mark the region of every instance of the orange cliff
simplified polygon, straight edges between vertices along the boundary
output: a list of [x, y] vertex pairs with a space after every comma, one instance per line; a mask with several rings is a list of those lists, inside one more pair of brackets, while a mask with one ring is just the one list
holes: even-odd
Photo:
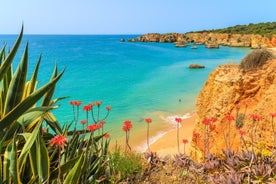
[[[206, 118], [217, 118], [214, 123], [216, 127], [215, 131], [211, 132], [210, 141], [210, 153], [219, 153], [223, 149], [225, 149], [225, 140], [224, 136], [227, 132], [228, 128], [228, 122], [225, 118], [225, 115], [230, 114], [236, 118], [238, 108], [240, 114], [245, 114], [244, 125], [241, 129], [247, 133], [244, 137], [250, 148], [251, 141], [250, 137], [251, 133], [252, 118], [251, 120], [248, 114], [253, 113], [262, 115], [263, 119], [257, 122], [256, 132], [254, 136], [254, 144], [256, 145], [261, 142], [265, 142], [271, 149], [273, 144], [273, 133], [271, 123], [271, 118], [268, 114], [276, 112], [276, 59], [270, 59], [263, 65], [257, 68], [246, 71], [242, 69], [239, 64], [228, 64], [217, 67], [209, 76], [198, 97], [196, 107], [198, 118], [195, 123], [195, 131], [200, 133], [200, 137], [198, 141], [193, 140], [193, 146], [190, 150], [192, 156], [197, 154], [197, 158], [203, 155], [204, 145], [204, 126], [201, 121]], [[237, 151], [242, 149], [244, 145], [241, 141], [239, 132], [235, 125], [235, 121], [231, 121], [230, 127], [231, 149]]]
[[204, 32], [202, 33], [188, 33], [184, 34], [176, 33], [163, 34], [155, 33], [146, 34], [138, 37], [136, 41], [143, 42], [166, 42], [183, 43], [192, 42], [198, 44], [205, 44], [208, 48], [210, 44], [211, 46], [212, 47], [219, 47], [219, 45], [235, 47], [250, 47], [255, 49], [260, 48], [269, 48], [276, 47], [276, 35], [273, 35], [269, 37], [253, 34], [239, 34], [217, 33], [212, 33]]

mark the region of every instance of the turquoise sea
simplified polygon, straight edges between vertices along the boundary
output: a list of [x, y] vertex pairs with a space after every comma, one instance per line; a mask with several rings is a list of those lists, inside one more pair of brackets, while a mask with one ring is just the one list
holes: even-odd
[[[42, 61], [39, 73], [40, 86], [44, 84], [50, 79], [54, 64], [58, 63], [59, 71], [66, 66], [66, 71], [59, 83], [56, 89], [55, 97], [71, 96], [70, 97], [58, 103], [60, 107], [53, 111], [61, 124], [72, 121], [73, 120], [72, 107], [68, 104], [72, 100], [82, 100], [84, 104], [99, 100], [103, 101], [103, 107], [111, 104], [112, 108], [111, 113], [107, 120], [106, 128], [115, 139], [119, 139], [124, 136], [121, 128], [124, 120], [128, 119], [133, 122], [133, 136], [142, 142], [145, 140], [144, 133], [145, 127], [144, 118], [149, 117], [153, 118], [152, 126], [154, 130], [153, 137], [160, 135], [170, 127], [165, 120], [176, 115], [184, 115], [194, 111], [197, 96], [209, 74], [216, 67], [221, 64], [234, 62], [238, 62], [251, 50], [248, 48], [233, 48], [221, 46], [219, 49], [207, 49], [202, 45], [198, 45], [198, 49], [191, 49], [189, 45], [185, 48], [177, 48], [171, 43], [142, 43], [120, 42], [120, 38], [125, 38], [136, 37], [139, 35], [25, 35], [18, 54], [15, 60], [14, 67], [18, 64], [24, 48], [27, 42], [29, 43], [29, 74], [30, 76], [39, 56], [42, 52]], [[0, 35], [1, 45], [7, 44], [6, 49], [11, 48], [17, 36], [15, 35]], [[188, 68], [190, 63], [194, 63], [205, 65], [206, 69], [193, 70]], [[85, 119], [85, 112], [80, 112], [80, 119]], [[101, 111], [102, 116], [105, 114], [104, 107]], [[82, 128], [80, 123], [78, 128]]]

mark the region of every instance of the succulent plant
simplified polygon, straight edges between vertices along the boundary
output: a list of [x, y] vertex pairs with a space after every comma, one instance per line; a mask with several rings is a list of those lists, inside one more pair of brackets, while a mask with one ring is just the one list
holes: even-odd
[[[105, 174], [108, 166], [107, 157], [108, 140], [103, 144], [97, 144], [104, 135], [95, 136], [93, 145], [90, 139], [86, 139], [79, 135], [86, 132], [77, 130], [74, 132], [70, 131], [71, 124], [66, 125], [62, 128], [51, 111], [56, 108], [55, 103], [64, 98], [52, 99], [55, 89], [56, 84], [64, 73], [63, 69], [59, 74], [56, 65], [48, 83], [37, 89], [37, 83], [38, 71], [41, 60], [41, 55], [29, 81], [27, 81], [28, 61], [28, 43], [26, 46], [20, 62], [14, 73], [12, 69], [12, 63], [19, 47], [23, 36], [23, 27], [12, 49], [6, 54], [4, 45], [0, 52], [0, 126], [0, 183], [62, 183], [91, 183], [97, 180], [106, 181], [109, 177]], [[54, 141], [52, 141], [54, 137], [63, 144], [67, 136], [71, 136], [61, 150], [58, 146], [53, 146]], [[49, 130], [44, 132], [43, 130], [45, 123]], [[84, 148], [86, 144], [90, 149]]]

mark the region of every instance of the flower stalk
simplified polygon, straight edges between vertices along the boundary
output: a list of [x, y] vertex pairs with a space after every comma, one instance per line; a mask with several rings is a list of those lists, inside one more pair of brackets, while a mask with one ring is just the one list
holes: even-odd
[[150, 118], [146, 118], [145, 121], [147, 124], [147, 143], [148, 151], [150, 151], [150, 147], [149, 138], [149, 125], [152, 121], [152, 119]]
[[128, 148], [131, 152], [131, 148], [129, 144], [129, 139], [130, 131], [132, 127], [132, 122], [130, 120], [126, 120], [125, 119], [124, 124], [122, 128], [124, 132], [125, 130], [125, 136], [126, 134], [125, 140], [125, 144], [126, 142], [125, 147], [125, 151], [126, 153]]
[[182, 121], [183, 120], [179, 117], [176, 117], [175, 120], [177, 124], [177, 139], [178, 153], [180, 153], [180, 149], [179, 136], [179, 128], [180, 124]]
[[58, 152], [58, 184], [61, 184], [61, 158], [62, 150], [64, 150], [64, 146], [66, 146], [66, 144], [67, 136], [60, 135], [56, 135], [55, 137], [50, 140], [51, 145], [53, 146], [57, 146], [59, 151]]

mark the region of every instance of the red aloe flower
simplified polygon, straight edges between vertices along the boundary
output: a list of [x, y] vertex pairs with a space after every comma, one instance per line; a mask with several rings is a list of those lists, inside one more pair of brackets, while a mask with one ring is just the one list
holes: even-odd
[[235, 120], [235, 117], [229, 114], [228, 114], [224, 117], [229, 121]]
[[200, 134], [197, 132], [193, 132], [193, 137], [196, 139], [200, 137]]
[[105, 133], [107, 134], [104, 134], [104, 136], [106, 139], [110, 138], [110, 134], [109, 133]]
[[102, 101], [96, 101], [95, 104], [99, 107], [102, 103]]
[[[78, 121], [79, 111], [79, 107], [82, 103], [82, 101], [72, 100], [74, 101], [70, 101], [70, 105], [72, 105], [72, 107], [74, 118], [74, 130], [76, 130], [76, 125]], [[77, 110], [75, 113], [75, 108], [74, 108], [76, 106]]]
[[181, 123], [182, 121], [183, 120], [179, 117], [176, 117], [175, 120], [177, 123]]
[[91, 102], [87, 105], [90, 105], [92, 108], [95, 104], [95, 102]]
[[132, 122], [130, 120], [126, 120], [124, 121], [123, 130], [126, 131], [130, 131], [130, 130], [132, 127]]
[[107, 106], [105, 107], [107, 111], [110, 111], [111, 110], [111, 106]]
[[100, 121], [99, 125], [103, 126], [106, 122], [103, 120], [101, 121]]
[[98, 124], [93, 124], [88, 126], [87, 125], [87, 129], [92, 132], [94, 132], [100, 128]]
[[188, 141], [187, 139], [183, 139], [182, 141], [185, 145], [186, 143], [187, 145]]
[[276, 117], [276, 113], [271, 113], [269, 114], [272, 118]]
[[203, 119], [202, 123], [207, 126], [213, 121], [210, 119], [204, 118], [206, 119]]
[[82, 110], [87, 112], [92, 110], [92, 107], [89, 103], [88, 105], [86, 105], [82, 108], [84, 109]]
[[66, 142], [67, 136], [60, 135], [56, 135], [55, 137], [50, 140], [52, 146], [58, 146], [62, 148], [66, 145]]
[[186, 151], [185, 150], [187, 149], [185, 148], [187, 143], [188, 143], [188, 140], [187, 139], [183, 139], [182, 141], [184, 145], [184, 154], [186, 154]]
[[123, 124], [122, 130], [126, 132], [129, 131], [128, 127], [124, 125]]
[[147, 123], [151, 123], [152, 121], [152, 119], [150, 118], [146, 118], [145, 121]]
[[77, 106], [80, 106], [82, 103], [82, 101], [78, 101], [74, 104]]
[[217, 121], [217, 118], [210, 118], [211, 123], [213, 123]]
[[246, 131], [242, 130], [239, 130], [239, 132], [241, 136], [245, 136], [246, 135]]
[[124, 124], [122, 128], [124, 132], [125, 130], [126, 134], [126, 144], [125, 151], [127, 151], [127, 147], [130, 151], [131, 149], [131, 148], [129, 144], [129, 132], [132, 127], [132, 122], [130, 120], [126, 120], [125, 119]]
[[228, 132], [225, 134], [224, 132], [224, 138], [226, 146], [226, 150], [229, 151], [230, 151], [231, 147], [231, 143], [230, 140], [231, 142], [230, 136], [231, 138], [231, 129], [230, 127], [231, 121], [235, 120], [235, 117], [229, 114], [228, 113], [225, 117], [227, 121], [228, 119]]
[[261, 115], [252, 113], [248, 116], [251, 118], [252, 118], [252, 119], [257, 121], [262, 119], [263, 117]]
[[83, 125], [87, 123], [87, 120], [82, 120], [79, 122]]
[[150, 150], [149, 137], [149, 123], [153, 122], [152, 121], [152, 119], [150, 118], [146, 118], [145, 121], [147, 124], [147, 142], [148, 150]]
[[55, 137], [50, 140], [51, 145], [53, 146], [57, 146], [59, 147], [58, 158], [58, 183], [61, 183], [60, 176], [61, 178], [61, 169], [60, 165], [61, 161], [61, 149], [63, 149], [66, 144], [66, 142], [67, 136], [60, 135], [56, 135]]
[[82, 101], [72, 100], [74, 101], [70, 101], [70, 105], [76, 106], [80, 106], [82, 103]]
[[206, 149], [206, 147], [209, 154], [209, 139], [210, 135], [208, 131], [208, 125], [210, 129], [210, 125], [212, 128], [211, 124], [212, 125], [211, 123], [216, 121], [216, 119], [214, 118], [206, 118], [202, 120], [202, 122], [204, 125], [204, 133], [203, 131], [204, 135], [203, 133], [204, 137], [204, 156], [203, 156], [205, 159]]
[[215, 125], [211, 124], [209, 126], [209, 130], [212, 131], [214, 131], [216, 127]]

